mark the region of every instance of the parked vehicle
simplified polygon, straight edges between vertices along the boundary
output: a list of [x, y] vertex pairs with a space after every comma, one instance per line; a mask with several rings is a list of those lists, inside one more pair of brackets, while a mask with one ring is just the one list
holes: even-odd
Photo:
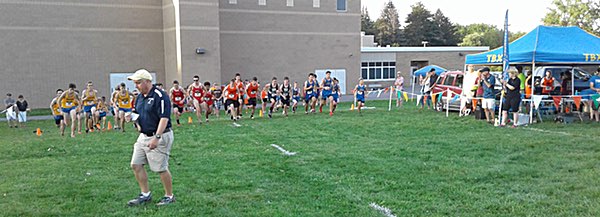
[[[440, 75], [432, 91], [432, 94], [437, 96], [437, 94], [443, 92], [442, 99], [436, 99], [435, 109], [439, 111], [446, 109], [446, 101], [449, 96], [451, 99], [458, 94], [459, 96], [462, 92], [462, 88], [464, 76], [464, 73], [461, 71], [448, 71], [450, 72], [445, 72]], [[460, 110], [460, 100], [455, 100], [449, 104], [449, 109], [452, 110], [456, 110], [456, 111]], [[449, 89], [452, 93], [448, 94]]]
[[554, 89], [551, 93], [551, 95], [560, 95], [560, 88], [562, 80], [562, 75], [566, 73], [572, 73], [573, 77], [573, 84], [574, 90], [580, 92], [583, 90], [590, 88], [589, 83], [589, 79], [591, 78], [591, 74], [582, 69], [577, 67], [567, 66], [543, 66], [536, 68], [533, 75], [535, 84], [534, 85], [535, 88], [534, 93], [537, 94], [541, 94], [542, 90], [540, 84], [542, 79], [545, 75], [545, 71], [551, 71], [553, 76], [555, 80], [554, 85]]

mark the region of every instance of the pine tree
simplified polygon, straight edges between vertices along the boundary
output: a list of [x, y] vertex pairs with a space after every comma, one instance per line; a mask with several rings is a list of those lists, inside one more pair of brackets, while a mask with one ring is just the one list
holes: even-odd
[[377, 42], [382, 46], [393, 45], [398, 45], [398, 38], [400, 26], [399, 17], [397, 10], [391, 0], [389, 2], [385, 3], [385, 7], [382, 11], [381, 16], [375, 23], [376, 31], [377, 31], [376, 38]]
[[430, 45], [440, 44], [440, 40], [437, 29], [433, 21], [433, 16], [430, 11], [428, 11], [422, 3], [419, 2], [411, 6], [412, 11], [407, 17], [405, 23], [407, 24], [403, 31], [403, 35], [405, 43], [404, 45], [411, 46], [422, 46], [422, 41], [426, 41], [433, 44]]
[[457, 28], [449, 19], [449, 18], [444, 15], [439, 8], [433, 16], [433, 21], [437, 29], [437, 35], [440, 36], [435, 38], [440, 40], [438, 45], [433, 40], [431, 43], [432, 45], [447, 46], [456, 46], [458, 43]]
[[366, 35], [374, 35], [376, 34], [375, 23], [376, 22], [372, 21], [369, 15], [368, 11], [366, 7], [363, 7], [361, 11], [361, 31], [365, 32]]

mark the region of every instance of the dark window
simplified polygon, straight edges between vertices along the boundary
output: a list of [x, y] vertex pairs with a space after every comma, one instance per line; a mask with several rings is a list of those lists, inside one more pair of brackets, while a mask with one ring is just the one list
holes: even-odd
[[346, 1], [348, 0], [337, 0], [337, 10], [340, 11], [346, 11], [346, 6], [347, 2]]
[[376, 66], [382, 66], [382, 62], [376, 62]]
[[462, 88], [463, 80], [464, 76], [462, 75], [458, 75], [455, 82], [455, 86], [456, 86], [460, 88]]
[[368, 62], [362, 62], [362, 67], [367, 67], [368, 66]]
[[361, 75], [362, 79], [369, 79], [367, 78], [368, 70], [367, 68], [366, 68], [362, 68], [362, 72]]
[[381, 68], [376, 68], [375, 71], [375, 79], [382, 79], [382, 72]]
[[375, 66], [375, 62], [369, 62], [369, 66]]
[[395, 77], [396, 73], [396, 69], [394, 68], [390, 68], [390, 78], [393, 79], [397, 77]]
[[396, 62], [390, 62], [390, 66], [396, 66]]
[[455, 76], [446, 76], [446, 79], [445, 79], [443, 84], [446, 85], [452, 86], [450, 85], [452, 85], [455, 78]]
[[389, 62], [383, 62], [383, 66], [389, 66]]
[[389, 69], [390, 68], [383, 68], [383, 79], [388, 79], [390, 78]]
[[370, 68], [369, 71], [369, 75], [368, 79], [374, 79], [375, 77], [375, 70], [374, 68]]

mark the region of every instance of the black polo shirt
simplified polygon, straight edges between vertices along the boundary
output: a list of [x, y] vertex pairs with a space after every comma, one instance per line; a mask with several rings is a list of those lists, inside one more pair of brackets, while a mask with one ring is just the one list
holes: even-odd
[[148, 135], [154, 135], [156, 132], [161, 118], [168, 118], [169, 120], [165, 129], [171, 128], [170, 113], [171, 115], [171, 103], [168, 95], [164, 91], [157, 89], [153, 84], [153, 86], [145, 97], [143, 94], [139, 94], [136, 100], [136, 104], [135, 105], [136, 111], [139, 115], [138, 122], [141, 128], [141, 132]]

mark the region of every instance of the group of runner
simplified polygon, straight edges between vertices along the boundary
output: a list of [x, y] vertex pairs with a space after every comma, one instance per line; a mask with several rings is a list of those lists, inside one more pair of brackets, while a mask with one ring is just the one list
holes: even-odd
[[51, 100], [50, 107], [56, 125], [61, 129], [61, 135], [64, 135], [65, 128], [70, 125], [71, 129], [71, 137], [75, 137], [75, 133], [82, 134], [82, 124], [85, 123], [85, 133], [106, 128], [106, 117], [108, 112], [112, 112], [115, 122], [114, 129], [124, 131], [125, 129], [124, 124], [131, 121], [131, 114], [134, 109], [135, 99], [138, 91], [130, 92], [123, 83], [117, 86], [111, 96], [108, 102], [105, 96], [99, 96], [97, 90], [93, 88], [93, 84], [90, 80], [83, 91], [79, 92], [75, 84], [71, 83], [66, 90], [60, 89], [56, 89], [56, 96]]
[[[338, 104], [341, 93], [338, 79], [331, 77], [331, 72], [327, 71], [324, 78], [318, 83], [316, 74], [310, 72], [302, 87], [296, 82], [291, 83], [288, 77], [284, 78], [282, 83], [278, 83], [278, 79], [274, 76], [270, 82], [262, 87], [255, 76], [251, 80], [242, 81], [239, 73], [226, 85], [222, 86], [216, 83], [212, 84], [207, 81], [201, 84], [199, 75], [194, 76], [192, 82], [185, 89], [176, 79], [168, 92], [172, 103], [176, 124], [181, 125], [180, 117], [186, 111], [195, 112], [198, 123], [208, 122], [211, 113], [219, 117], [220, 110], [225, 110], [230, 118], [235, 122], [242, 118], [243, 109], [247, 109], [250, 114], [250, 119], [254, 119], [258, 105], [261, 113], [266, 115], [270, 118], [281, 108], [283, 116], [288, 116], [289, 110], [293, 113], [297, 112], [298, 105], [303, 102], [305, 114], [316, 113], [317, 106], [321, 113], [325, 105], [329, 105], [329, 115], [333, 116]], [[116, 86], [108, 102], [105, 96], [98, 96], [98, 91], [93, 87], [93, 83], [89, 81], [85, 89], [80, 93], [77, 89], [75, 84], [71, 83], [66, 90], [58, 89], [50, 105], [56, 126], [60, 128], [62, 136], [67, 126], [71, 128], [71, 137], [82, 133], [82, 124], [85, 124], [85, 133], [106, 129], [106, 116], [110, 111], [114, 117], [114, 129], [125, 132], [125, 124], [131, 122], [132, 114], [135, 110], [135, 100], [137, 96], [137, 91], [130, 92], [124, 83]], [[361, 79], [353, 91], [356, 95], [357, 108], [359, 111], [364, 104], [366, 87]], [[158, 88], [162, 89], [162, 84], [156, 84]]]
[[[214, 113], [218, 118], [219, 112], [214, 111], [226, 110], [229, 117], [235, 122], [242, 118], [243, 109], [250, 110], [250, 119], [254, 119], [258, 106], [260, 106], [260, 112], [271, 118], [278, 109], [282, 109], [282, 115], [288, 116], [289, 110], [294, 114], [297, 110], [298, 104], [304, 102], [305, 106], [305, 113], [315, 113], [318, 104], [320, 113], [326, 104], [329, 104], [329, 115], [333, 117], [341, 93], [338, 79], [331, 77], [331, 71], [326, 71], [326, 77], [319, 83], [316, 79], [316, 74], [310, 72], [303, 86], [299, 87], [298, 82], [291, 83], [288, 77], [283, 78], [283, 83], [279, 83], [277, 78], [273, 77], [270, 82], [262, 87], [256, 77], [243, 81], [239, 73], [225, 85], [213, 84], [207, 81], [202, 84], [198, 75], [193, 77], [193, 82], [184, 89], [177, 80], [173, 82], [173, 86], [169, 91], [177, 124], [181, 125], [180, 118], [185, 109], [195, 111], [198, 123], [209, 122], [209, 116]], [[364, 103], [364, 94], [366, 87], [362, 82], [358, 86], [357, 98], [359, 102]]]

